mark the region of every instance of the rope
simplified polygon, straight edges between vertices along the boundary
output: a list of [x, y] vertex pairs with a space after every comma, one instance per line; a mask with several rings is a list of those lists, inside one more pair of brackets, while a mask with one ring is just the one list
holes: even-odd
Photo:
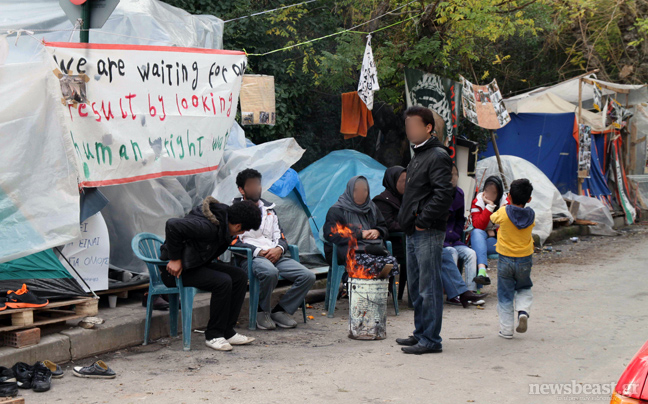
[[295, 7], [300, 5], [307, 4], [318, 0], [309, 0], [301, 3], [285, 6], [269, 10], [259, 12], [255, 13], [245, 16], [239, 17], [232, 19], [224, 21], [224, 23], [226, 23], [243, 19], [268, 13], [288, 8]]

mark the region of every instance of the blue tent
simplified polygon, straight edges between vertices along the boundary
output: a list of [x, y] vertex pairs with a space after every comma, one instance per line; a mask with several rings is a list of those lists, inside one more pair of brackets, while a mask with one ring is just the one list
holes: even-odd
[[320, 230], [323, 226], [328, 210], [338, 199], [343, 192], [349, 179], [357, 175], [362, 175], [367, 178], [370, 186], [371, 198], [384, 191], [382, 183], [386, 167], [365, 154], [352, 150], [339, 150], [331, 153], [310, 165], [298, 174], [304, 187], [306, 197], [305, 201], [312, 213], [311, 228], [319, 249], [323, 254], [323, 244], [320, 238]]
[[[510, 155], [522, 158], [534, 164], [548, 177], [561, 193], [566, 193], [567, 191], [578, 192], [578, 176], [577, 172], [578, 158], [578, 138], [574, 136], [575, 124], [575, 113], [520, 113], [511, 115], [511, 121], [504, 127], [497, 131], [498, 138], [497, 143], [500, 155]], [[483, 153], [483, 157], [495, 156], [492, 144], [489, 143], [487, 150]]]

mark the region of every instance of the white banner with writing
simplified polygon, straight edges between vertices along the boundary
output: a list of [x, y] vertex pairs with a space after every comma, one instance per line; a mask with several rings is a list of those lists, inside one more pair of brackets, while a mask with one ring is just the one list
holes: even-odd
[[127, 45], [64, 43], [46, 43], [51, 61], [52, 71], [59, 80], [51, 80], [49, 92], [59, 98], [68, 136], [72, 138], [77, 158], [81, 186], [90, 187], [113, 185], [167, 176], [176, 176], [200, 173], [217, 169], [236, 113], [241, 84], [247, 61], [245, 53], [236, 51], [173, 47]]

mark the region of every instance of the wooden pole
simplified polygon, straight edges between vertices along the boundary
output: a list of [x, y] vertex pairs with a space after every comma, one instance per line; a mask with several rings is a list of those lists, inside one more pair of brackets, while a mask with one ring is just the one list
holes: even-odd
[[[579, 77], [578, 106], [578, 124], [579, 136], [578, 142], [579, 149], [580, 147], [580, 126], [582, 122], [582, 87], [583, 79]], [[577, 167], [578, 185], [578, 194], [581, 195], [583, 194], [583, 178], [581, 177], [579, 167]], [[578, 159], [580, 157], [580, 148], [579, 150], [579, 154]]]
[[495, 133], [493, 130], [490, 130], [493, 147], [497, 161], [499, 170], [500, 172], [503, 185], [505, 192], [508, 188], [508, 186], [506, 181], [502, 164], [496, 140]]

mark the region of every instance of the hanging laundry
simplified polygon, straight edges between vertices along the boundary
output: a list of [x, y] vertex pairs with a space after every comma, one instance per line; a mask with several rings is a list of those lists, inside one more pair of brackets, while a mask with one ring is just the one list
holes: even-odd
[[372, 127], [374, 123], [372, 113], [360, 97], [358, 92], [342, 93], [342, 106], [341, 127], [340, 132], [345, 135], [344, 138], [349, 139], [358, 136], [366, 137], [367, 135], [368, 129]]
[[367, 40], [358, 87], [358, 94], [369, 110], [373, 110], [374, 92], [380, 89], [378, 82], [376, 66], [375, 65], [371, 45], [371, 35], [368, 35]]
[[240, 95], [241, 111], [241, 125], [275, 125], [276, 120], [275, 103], [275, 92], [274, 77], [265, 75], [249, 75], [247, 74], [243, 76]]

